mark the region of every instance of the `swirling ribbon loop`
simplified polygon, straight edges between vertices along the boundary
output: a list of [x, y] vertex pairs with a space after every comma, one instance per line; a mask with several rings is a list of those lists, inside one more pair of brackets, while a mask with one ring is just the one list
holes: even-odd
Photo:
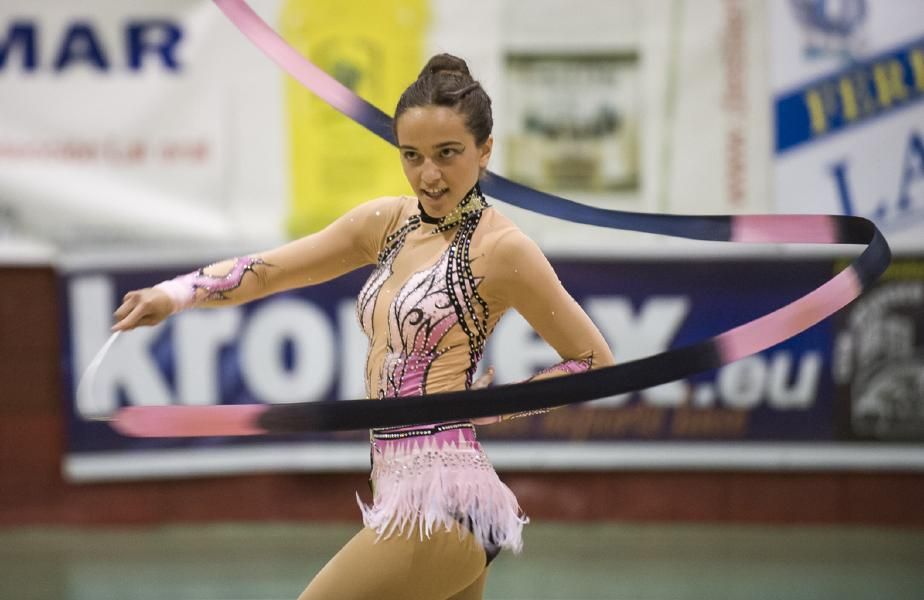
[[[517, 207], [564, 220], [596, 226], [693, 239], [745, 243], [789, 243], [866, 244], [865, 250], [844, 270], [812, 292], [775, 311], [696, 344], [590, 372], [534, 382], [476, 390], [377, 400], [323, 401], [271, 406], [261, 405], [201, 407], [129, 407], [117, 412], [112, 425], [125, 434], [143, 436], [184, 435], [228, 435], [358, 429], [427, 423], [529, 411], [572, 404], [656, 386], [723, 365], [772, 346], [807, 329], [844, 307], [880, 276], [890, 264], [891, 254], [885, 239], [871, 221], [854, 216], [794, 215], [694, 216], [635, 213], [591, 207], [527, 187], [490, 172], [481, 183], [484, 193]], [[394, 143], [391, 118], [358, 96], [295, 51], [242, 0], [215, 0], [216, 4], [245, 35], [284, 70], [334, 108], [390, 143]]]

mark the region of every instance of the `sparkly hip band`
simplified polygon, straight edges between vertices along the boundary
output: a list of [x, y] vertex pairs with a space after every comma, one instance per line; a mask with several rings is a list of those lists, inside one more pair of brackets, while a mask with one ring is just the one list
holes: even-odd
[[390, 441], [418, 437], [429, 437], [438, 442], [452, 441], [456, 442], [463, 441], [471, 442], [476, 440], [474, 425], [466, 421], [443, 423], [433, 425], [419, 426], [408, 428], [392, 428], [374, 429], [370, 431], [370, 439], [376, 441]]

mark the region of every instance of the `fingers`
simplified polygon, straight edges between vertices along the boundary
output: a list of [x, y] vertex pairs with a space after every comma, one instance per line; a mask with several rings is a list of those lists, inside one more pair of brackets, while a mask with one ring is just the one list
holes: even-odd
[[167, 315], [160, 315], [156, 303], [147, 290], [128, 292], [123, 298], [123, 304], [114, 312], [115, 324], [111, 327], [112, 331], [126, 331], [139, 326], [154, 325], [161, 321]]
[[124, 295], [122, 304], [114, 313], [115, 320], [122, 320], [134, 309], [138, 301], [138, 293], [133, 291]]
[[[472, 385], [470, 389], [482, 389], [487, 387], [492, 383], [495, 373], [495, 369], [492, 367], [488, 367], [482, 376], [477, 379]], [[471, 419], [471, 422], [476, 425], [488, 425], [497, 423], [502, 420], [502, 416], [491, 416], [489, 417], [484, 417]]]
[[471, 419], [471, 422], [476, 425], [489, 425], [498, 423], [503, 420], [503, 416], [492, 416], [490, 417], [484, 417]]
[[132, 308], [129, 313], [119, 320], [112, 328], [113, 331], [124, 331], [132, 329], [142, 324], [146, 316], [146, 307], [142, 304], [138, 304]]
[[493, 367], [489, 367], [481, 377], [480, 377], [471, 385], [470, 389], [482, 389], [488, 387], [492, 383], [494, 376], [495, 371]]

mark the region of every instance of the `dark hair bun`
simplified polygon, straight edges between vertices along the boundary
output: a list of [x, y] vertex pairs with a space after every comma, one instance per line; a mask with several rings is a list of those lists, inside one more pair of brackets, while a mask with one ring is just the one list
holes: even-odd
[[493, 119], [490, 98], [481, 86], [472, 76], [464, 59], [444, 53], [433, 56], [426, 64], [417, 79], [402, 93], [395, 110], [393, 124], [394, 137], [397, 141], [397, 123], [403, 113], [411, 107], [440, 106], [449, 107], [465, 117], [466, 127], [473, 135], [477, 144], [481, 145], [490, 137], [493, 126]]
[[418, 78], [421, 78], [427, 75], [435, 75], [439, 73], [457, 73], [465, 77], [472, 78], [465, 60], [450, 54], [442, 53], [433, 56], [427, 63], [422, 70]]

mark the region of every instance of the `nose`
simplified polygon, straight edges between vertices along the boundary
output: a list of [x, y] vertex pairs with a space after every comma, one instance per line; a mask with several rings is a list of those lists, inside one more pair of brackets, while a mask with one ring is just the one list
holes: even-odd
[[442, 177], [441, 171], [430, 159], [426, 159], [421, 171], [421, 182], [428, 186], [436, 183], [440, 181]]

